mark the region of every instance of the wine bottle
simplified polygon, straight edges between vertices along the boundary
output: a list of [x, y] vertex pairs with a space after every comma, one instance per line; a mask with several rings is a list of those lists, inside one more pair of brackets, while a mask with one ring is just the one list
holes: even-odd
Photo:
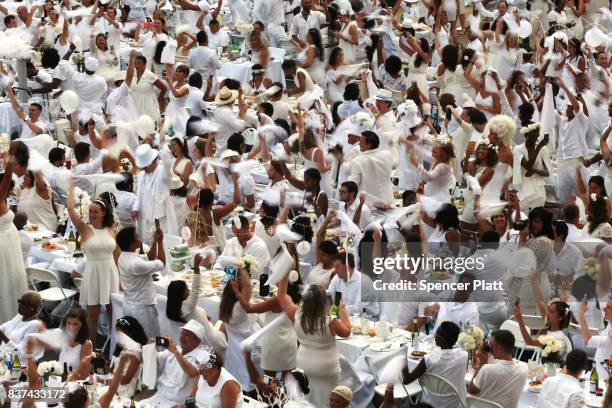
[[64, 362], [63, 365], [62, 379], [62, 383], [64, 383], [67, 381], [68, 377], [68, 366], [67, 362]]
[[20, 378], [21, 372], [21, 363], [18, 354], [18, 350], [15, 348], [13, 351], [12, 363], [11, 372], [11, 377], [13, 380], [17, 380]]
[[590, 393], [592, 394], [596, 394], [598, 387], [599, 377], [594, 363], [593, 366], [591, 373], [590, 380]]
[[68, 250], [70, 253], [74, 253], [76, 251], [77, 247], [77, 240], [75, 236], [74, 231], [75, 230], [71, 229], [69, 234], [68, 241]]

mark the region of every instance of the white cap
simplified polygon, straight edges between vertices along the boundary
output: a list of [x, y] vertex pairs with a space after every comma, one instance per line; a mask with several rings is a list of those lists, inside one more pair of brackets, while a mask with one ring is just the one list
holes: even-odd
[[188, 321], [185, 325], [180, 328], [186, 330], [187, 330], [194, 334], [201, 342], [205, 337], [205, 333], [206, 331], [204, 327], [204, 326], [197, 321], [192, 319]]
[[97, 59], [93, 57], [87, 57], [85, 61], [85, 69], [88, 71], [93, 72], [97, 71], [98, 67], [99, 67], [99, 63]]

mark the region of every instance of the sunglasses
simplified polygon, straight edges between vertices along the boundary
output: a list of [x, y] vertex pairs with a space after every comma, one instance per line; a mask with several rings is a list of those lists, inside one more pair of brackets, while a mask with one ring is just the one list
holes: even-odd
[[128, 326], [129, 328], [130, 324], [129, 321], [123, 318], [119, 318], [118, 320], [117, 318], [116, 324], [120, 326]]

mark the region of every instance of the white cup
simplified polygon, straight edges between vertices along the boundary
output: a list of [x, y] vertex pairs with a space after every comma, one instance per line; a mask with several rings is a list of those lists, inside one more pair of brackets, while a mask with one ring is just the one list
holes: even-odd
[[378, 321], [375, 326], [376, 332], [377, 337], [382, 338], [380, 339], [386, 340], [389, 338], [390, 332], [390, 327], [388, 322], [382, 321]]

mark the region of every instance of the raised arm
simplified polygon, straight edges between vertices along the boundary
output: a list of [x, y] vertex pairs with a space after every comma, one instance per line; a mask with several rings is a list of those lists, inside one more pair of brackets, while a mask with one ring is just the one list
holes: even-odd
[[81, 235], [83, 240], [87, 239], [91, 233], [91, 229], [88, 225], [84, 223], [79, 212], [75, 209], [74, 198], [74, 184], [72, 180], [70, 183], [66, 205], [68, 212], [70, 218], [73, 223]]
[[604, 131], [601, 136], [600, 139], [600, 149], [602, 156], [603, 160], [607, 163], [610, 157], [610, 149], [608, 145], [607, 140], [612, 130], [612, 125], [609, 125]]

